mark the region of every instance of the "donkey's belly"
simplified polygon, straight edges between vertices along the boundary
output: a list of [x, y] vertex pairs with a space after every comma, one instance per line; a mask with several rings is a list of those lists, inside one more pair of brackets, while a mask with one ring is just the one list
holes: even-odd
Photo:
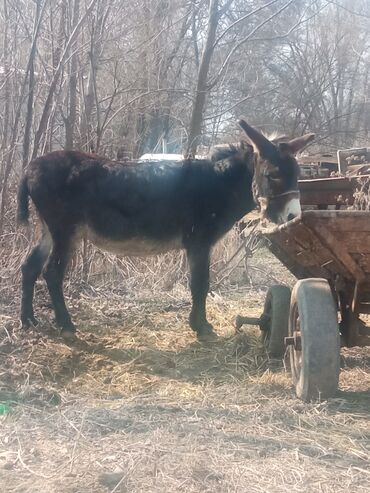
[[100, 235], [88, 227], [87, 235], [88, 239], [98, 247], [101, 249], [117, 255], [142, 256], [147, 256], [161, 254], [173, 250], [178, 250], [183, 248], [181, 237], [175, 237], [165, 240], [160, 240], [150, 239], [143, 237], [139, 237], [122, 240], [116, 240], [106, 237]]

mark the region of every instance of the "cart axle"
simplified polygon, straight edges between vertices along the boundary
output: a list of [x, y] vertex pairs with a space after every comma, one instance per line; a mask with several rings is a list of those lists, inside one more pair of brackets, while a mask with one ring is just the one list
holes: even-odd
[[236, 330], [240, 330], [241, 327], [246, 324], [249, 325], [254, 325], [259, 326], [260, 330], [264, 331], [268, 330], [270, 322], [270, 318], [267, 314], [263, 314], [259, 317], [246, 317], [238, 315], [236, 318], [235, 322]]
[[284, 340], [286, 346], [293, 346], [296, 351], [300, 351], [302, 350], [301, 337], [301, 333], [297, 331], [295, 331], [293, 335], [294, 336], [285, 337]]

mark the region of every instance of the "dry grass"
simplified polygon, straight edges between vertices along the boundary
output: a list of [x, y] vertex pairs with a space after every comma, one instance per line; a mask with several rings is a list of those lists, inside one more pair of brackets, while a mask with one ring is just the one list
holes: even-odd
[[50, 322], [51, 313], [42, 283], [37, 288], [37, 310], [40, 320], [38, 331], [25, 334], [19, 329], [15, 314], [18, 308], [18, 296], [8, 291], [0, 300], [0, 401], [10, 404], [11, 412], [0, 417], [0, 490], [6, 492], [79, 492], [287, 492], [370, 492], [370, 397], [370, 352], [364, 348], [344, 351], [339, 397], [328, 402], [305, 404], [295, 398], [289, 374], [285, 372], [282, 362], [269, 360], [260, 345], [258, 329], [252, 328], [237, 336], [232, 323], [238, 313], [260, 314], [266, 287], [274, 279], [288, 282], [292, 280], [273, 257], [262, 250], [249, 262], [248, 278], [243, 284], [235, 278], [223, 284], [209, 300], [209, 317], [220, 335], [219, 342], [206, 346], [198, 343], [188, 327], [189, 295], [182, 282], [176, 282], [168, 292], [163, 287], [134, 289], [131, 281], [123, 288], [117, 281], [109, 291], [104, 283], [67, 289], [69, 304], [79, 328], [79, 342], [69, 346], [61, 340]]

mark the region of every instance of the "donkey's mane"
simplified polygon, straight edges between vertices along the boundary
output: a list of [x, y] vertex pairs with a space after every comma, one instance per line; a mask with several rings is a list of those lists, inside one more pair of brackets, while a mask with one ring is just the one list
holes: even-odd
[[267, 139], [276, 144], [280, 142], [289, 140], [288, 136], [284, 134], [282, 134], [276, 131], [274, 131], [270, 133], [261, 132]]
[[[271, 142], [274, 144], [278, 144], [282, 142], [286, 142], [290, 139], [287, 135], [279, 133], [280, 132], [274, 131], [269, 133], [267, 132], [262, 132], [261, 130], [261, 134]], [[247, 138], [248, 142], [251, 144], [256, 152], [258, 151], [254, 143]]]
[[[209, 157], [213, 162], [215, 162], [230, 158], [237, 155], [239, 152], [245, 148], [245, 144], [250, 144], [253, 148], [255, 152], [259, 152], [251, 140], [246, 137], [245, 139], [239, 142], [227, 144], [220, 144], [216, 145], [212, 148], [210, 152]], [[270, 133], [265, 132], [261, 132], [263, 136], [275, 144], [288, 141], [289, 139], [287, 135], [275, 131]]]
[[220, 144], [215, 146], [211, 149], [209, 157], [211, 161], [216, 162], [236, 156], [242, 149], [242, 143], [232, 143], [230, 144]]

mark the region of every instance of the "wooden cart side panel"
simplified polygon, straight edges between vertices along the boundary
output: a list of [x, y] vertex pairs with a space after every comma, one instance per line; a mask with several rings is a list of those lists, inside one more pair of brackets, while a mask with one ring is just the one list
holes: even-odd
[[[370, 232], [340, 231], [336, 231], [335, 234], [339, 241], [343, 243], [347, 251], [352, 255], [354, 254], [359, 255], [363, 255], [370, 259]], [[370, 263], [369, 266], [370, 269]]]
[[301, 195], [301, 204], [309, 206], [318, 205], [324, 206], [335, 205], [352, 205], [354, 201], [354, 191], [358, 185], [357, 181], [346, 177], [339, 177], [337, 178], [331, 178], [308, 180], [301, 180], [298, 185]]
[[304, 266], [297, 261], [295, 257], [290, 255], [280, 246], [278, 242], [270, 241], [269, 242], [268, 248], [297, 279], [302, 279], [310, 277], [326, 277], [326, 272], [318, 267], [312, 266]]
[[356, 262], [347, 250], [345, 241], [341, 241], [330, 229], [318, 224], [315, 228], [315, 233], [321, 240], [324, 245], [331, 251], [333, 256], [342, 266], [348, 270], [353, 278], [360, 282], [364, 282], [366, 278], [366, 275], [363, 270]]
[[361, 233], [370, 233], [370, 211], [348, 211], [350, 210], [342, 211], [316, 211], [311, 210], [303, 212], [302, 216], [302, 222], [311, 228], [315, 230], [317, 223], [324, 226], [332, 231], [354, 232]]
[[[318, 214], [314, 215], [309, 213], [304, 215], [303, 219], [305, 224], [316, 234], [319, 235], [322, 241], [332, 252], [334, 257], [344, 264], [351, 273], [354, 278], [363, 283], [366, 278], [366, 272], [370, 271], [370, 262], [368, 266], [363, 262], [359, 265], [358, 258], [352, 254], [363, 254], [370, 253], [370, 214], [356, 211], [348, 211], [339, 213], [334, 211], [328, 215]], [[370, 261], [370, 256], [366, 258]]]
[[331, 279], [338, 275], [352, 282], [356, 279], [362, 283], [367, 282], [367, 275], [370, 270], [370, 213], [355, 211], [305, 211], [300, 220], [295, 220], [265, 233], [270, 242], [270, 249], [297, 278], [313, 276]]
[[333, 257], [332, 253], [324, 246], [319, 238], [308, 228], [302, 223], [296, 223], [291, 231], [290, 228], [282, 229], [268, 236], [269, 244], [269, 248], [279, 259], [296, 277], [300, 279], [308, 277], [323, 277], [327, 279], [333, 278], [336, 272], [345, 277], [349, 277], [350, 273], [339, 263]]
[[356, 262], [361, 268], [365, 273], [370, 274], [370, 252], [360, 253], [351, 251], [351, 255]]

